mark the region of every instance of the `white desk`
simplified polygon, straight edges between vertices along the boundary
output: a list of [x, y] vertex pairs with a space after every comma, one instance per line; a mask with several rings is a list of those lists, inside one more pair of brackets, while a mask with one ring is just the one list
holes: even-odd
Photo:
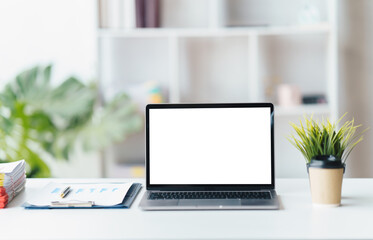
[[[26, 210], [20, 207], [27, 197], [50, 181], [51, 179], [27, 179], [27, 190], [10, 203], [6, 209], [0, 210], [0, 239], [356, 239], [373, 238], [373, 179], [344, 179], [342, 206], [337, 208], [320, 208], [312, 207], [308, 179], [278, 179], [276, 183], [277, 189], [282, 205], [282, 209], [275, 211], [270, 210], [262, 211], [257, 210], [235, 211], [188, 211], [146, 212], [137, 208], [143, 193], [144, 188], [130, 209], [95, 209], [35, 210]], [[97, 182], [97, 179], [81, 180], [52, 179], [53, 181]], [[118, 181], [118, 179], [104, 179], [101, 181]]]

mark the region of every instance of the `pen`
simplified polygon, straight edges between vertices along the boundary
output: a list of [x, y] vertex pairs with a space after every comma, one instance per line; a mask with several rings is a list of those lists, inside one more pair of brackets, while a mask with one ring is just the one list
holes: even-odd
[[70, 191], [70, 186], [67, 187], [62, 191], [60, 195], [62, 199], [63, 198], [66, 196], [67, 196]]

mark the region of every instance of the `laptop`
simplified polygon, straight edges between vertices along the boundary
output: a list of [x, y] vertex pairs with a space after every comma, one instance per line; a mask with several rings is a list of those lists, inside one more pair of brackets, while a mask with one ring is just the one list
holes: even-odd
[[140, 203], [140, 208], [144, 210], [204, 210], [227, 209], [279, 209], [279, 202], [275, 189], [274, 166], [274, 106], [270, 103], [242, 103], [220, 104], [150, 104], [146, 106], [146, 191]]

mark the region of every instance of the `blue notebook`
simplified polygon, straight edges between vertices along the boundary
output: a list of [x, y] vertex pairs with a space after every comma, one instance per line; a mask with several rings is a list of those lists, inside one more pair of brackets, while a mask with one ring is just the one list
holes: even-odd
[[[77, 209], [108, 208], [106, 209], [115, 208], [129, 208], [135, 199], [142, 187], [141, 183], [133, 183], [129, 188], [126, 194], [121, 203], [112, 205], [96, 205], [94, 201], [83, 201], [73, 200], [57, 202], [52, 202], [46, 205], [37, 205], [27, 202], [24, 203], [23, 206], [26, 209]], [[102, 188], [97, 191], [101, 194], [106, 194], [107, 188]], [[80, 189], [78, 189], [74, 191], [79, 194]], [[55, 193], [53, 191], [48, 193], [49, 194]], [[94, 191], [92, 187], [92, 191]]]

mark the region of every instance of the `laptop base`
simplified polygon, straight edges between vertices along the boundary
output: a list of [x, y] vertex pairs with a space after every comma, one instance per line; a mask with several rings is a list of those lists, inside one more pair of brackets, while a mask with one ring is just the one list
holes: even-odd
[[275, 210], [279, 209], [279, 203], [277, 195], [274, 190], [270, 190], [272, 197], [271, 199], [170, 199], [152, 200], [148, 198], [153, 191], [146, 191], [140, 203], [139, 207], [143, 210]]

